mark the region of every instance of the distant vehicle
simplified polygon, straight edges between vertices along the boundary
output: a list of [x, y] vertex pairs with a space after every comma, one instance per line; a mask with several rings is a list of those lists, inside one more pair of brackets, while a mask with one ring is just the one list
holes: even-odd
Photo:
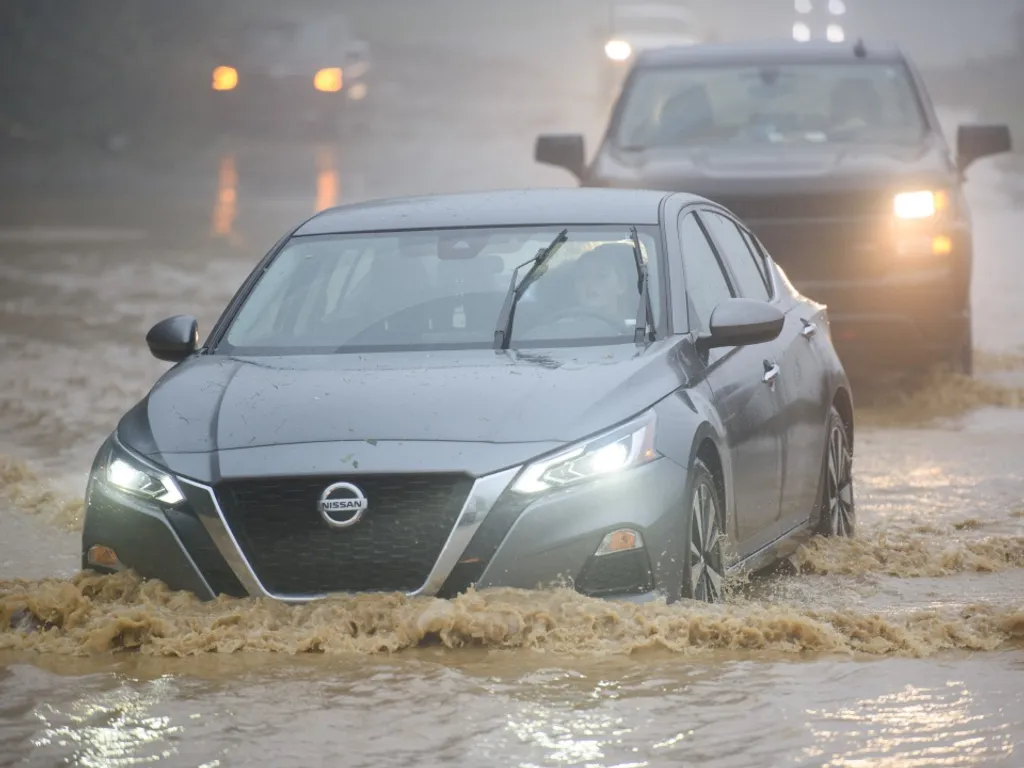
[[543, 135], [536, 140], [535, 160], [569, 169], [584, 186], [639, 187], [692, 192], [713, 199], [743, 217], [801, 292], [829, 306], [836, 345], [851, 373], [943, 363], [969, 376], [973, 370], [970, 292], [973, 257], [971, 219], [962, 188], [965, 170], [978, 158], [1011, 150], [1010, 130], [1004, 125], [960, 125], [955, 158], [946, 142], [924, 84], [914, 65], [898, 48], [855, 43], [706, 44], [641, 53], [630, 72], [596, 156], [588, 164], [581, 135]]
[[612, 4], [609, 13], [608, 33], [603, 48], [604, 92], [613, 101], [629, 68], [639, 53], [664, 47], [694, 44], [705, 41], [705, 35], [697, 16], [686, 2], [667, 0], [660, 2], [620, 0]]
[[540, 189], [389, 200], [329, 209], [303, 223], [256, 265], [201, 347], [195, 318], [179, 315], [156, 324], [146, 337], [152, 354], [175, 364], [123, 418], [98, 452], [87, 487], [82, 566], [106, 572], [126, 568], [209, 599], [219, 593], [300, 602], [335, 593], [381, 591], [451, 597], [473, 586], [530, 589], [562, 581], [591, 596], [637, 600], [658, 597], [719, 601], [728, 569], [768, 563], [810, 533], [850, 536], [855, 525], [852, 469], [854, 415], [849, 384], [829, 339], [827, 311], [794, 291], [743, 224], [718, 205], [691, 195], [629, 190]]
[[369, 45], [356, 37], [346, 17], [332, 12], [321, 17], [277, 16], [259, 17], [240, 24], [235, 33], [215, 46], [216, 61], [208, 84], [218, 125], [229, 130], [245, 130], [258, 126], [285, 127], [304, 126], [324, 135], [335, 135], [345, 127], [345, 122], [368, 96], [370, 62]]

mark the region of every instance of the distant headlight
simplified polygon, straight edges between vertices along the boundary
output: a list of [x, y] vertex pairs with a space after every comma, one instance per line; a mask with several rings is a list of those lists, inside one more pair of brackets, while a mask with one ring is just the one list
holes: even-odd
[[653, 412], [647, 412], [644, 416], [602, 435], [578, 444], [554, 456], [534, 462], [525, 469], [513, 485], [514, 490], [523, 493], [537, 493], [612, 475], [651, 462], [661, 455], [654, 449], [655, 426], [656, 422]]
[[926, 219], [934, 216], [949, 206], [949, 195], [943, 191], [922, 190], [896, 194], [894, 201], [894, 212], [897, 218], [904, 219]]
[[172, 477], [138, 461], [121, 450], [114, 448], [111, 452], [105, 468], [104, 479], [106, 483], [126, 493], [148, 500], [155, 500], [171, 506], [178, 504], [184, 500], [184, 496]]
[[314, 86], [318, 91], [327, 92], [336, 92], [342, 89], [343, 78], [341, 68], [325, 68], [318, 71], [314, 77]]
[[212, 82], [211, 86], [213, 90], [222, 91], [227, 91], [232, 90], [238, 85], [238, 73], [235, 68], [226, 66], [217, 66], [212, 73]]
[[620, 40], [610, 40], [605, 47], [605, 52], [609, 59], [616, 61], [625, 61], [631, 56], [632, 50], [628, 42]]

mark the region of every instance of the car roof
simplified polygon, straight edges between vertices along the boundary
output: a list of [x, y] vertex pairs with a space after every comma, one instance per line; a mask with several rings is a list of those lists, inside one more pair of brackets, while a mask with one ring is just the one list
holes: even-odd
[[[642, 51], [637, 55], [636, 68], [651, 67], [714, 64], [820, 63], [829, 62], [880, 61], [893, 62], [905, 60], [904, 54], [896, 44], [862, 41], [835, 43], [820, 41], [799, 42], [793, 41], [751, 41], [747, 42], [705, 43], [681, 46], [672, 46]], [[858, 57], [855, 50], [859, 44], [863, 47], [863, 55]]]
[[573, 187], [565, 188], [510, 190], [430, 195], [384, 199], [339, 206], [322, 211], [301, 225], [294, 234], [299, 236], [344, 233], [447, 228], [531, 225], [599, 225], [603, 224], [658, 225], [661, 201], [672, 192], [646, 190]]

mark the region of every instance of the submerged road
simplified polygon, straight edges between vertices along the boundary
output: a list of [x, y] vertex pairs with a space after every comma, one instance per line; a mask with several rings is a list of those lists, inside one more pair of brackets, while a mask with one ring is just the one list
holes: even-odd
[[143, 338], [152, 323], [175, 312], [197, 315], [204, 335], [253, 263], [299, 218], [336, 203], [396, 194], [568, 183], [561, 173], [532, 164], [532, 137], [538, 130], [571, 128], [580, 115], [562, 114], [547, 120], [495, 120], [343, 140], [331, 146], [224, 140], [184, 156], [155, 154], [140, 161], [20, 160], [3, 169], [0, 216], [0, 580], [0, 594], [0, 618], [26, 602], [59, 627], [44, 634], [0, 630], [0, 765], [302, 765], [743, 766], [756, 765], [1017, 766], [1024, 762], [1024, 467], [1024, 414], [1013, 406], [1024, 354], [1024, 281], [1018, 254], [1024, 223], [993, 166], [980, 166], [970, 184], [977, 230], [975, 346], [982, 351], [979, 383], [940, 380], [900, 401], [890, 397], [860, 410], [856, 466], [861, 535], [857, 540], [811, 544], [786, 568], [737, 586], [731, 604], [713, 607], [612, 605], [561, 593], [499, 593], [467, 596], [451, 603], [375, 596], [295, 609], [235, 600], [205, 605], [126, 578], [77, 579], [77, 537], [85, 472], [101, 439], [168, 366], [149, 357]]

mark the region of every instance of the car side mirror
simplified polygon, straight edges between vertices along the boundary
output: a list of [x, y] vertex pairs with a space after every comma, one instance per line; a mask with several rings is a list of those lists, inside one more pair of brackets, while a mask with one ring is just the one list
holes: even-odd
[[709, 332], [698, 337], [698, 345], [703, 349], [759, 344], [775, 340], [781, 333], [785, 320], [783, 312], [777, 307], [764, 301], [742, 298], [730, 298], [717, 305], [711, 315]]
[[1012, 148], [1012, 143], [1010, 131], [1007, 125], [968, 125], [959, 125], [957, 133], [957, 160], [958, 170], [962, 172], [976, 160], [991, 155], [1009, 152]]
[[535, 161], [542, 164], [546, 164], [564, 168], [572, 173], [577, 179], [582, 180], [585, 172], [585, 149], [583, 136], [579, 134], [545, 134], [537, 137], [535, 147]]
[[169, 362], [177, 363], [195, 353], [199, 346], [199, 334], [198, 323], [195, 317], [184, 315], [178, 315], [166, 319], [159, 322], [151, 328], [146, 337], [147, 344], [152, 355], [158, 359]]

